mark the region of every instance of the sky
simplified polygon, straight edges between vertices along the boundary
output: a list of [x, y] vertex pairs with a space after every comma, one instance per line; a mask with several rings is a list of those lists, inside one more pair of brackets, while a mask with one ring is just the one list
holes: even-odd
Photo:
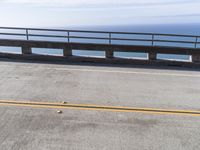
[[200, 24], [200, 0], [0, 0], [0, 26], [29, 27], [53, 27], [88, 26], [96, 26], [94, 25], [103, 26], [121, 25], [160, 24], [185, 24], [190, 23]]

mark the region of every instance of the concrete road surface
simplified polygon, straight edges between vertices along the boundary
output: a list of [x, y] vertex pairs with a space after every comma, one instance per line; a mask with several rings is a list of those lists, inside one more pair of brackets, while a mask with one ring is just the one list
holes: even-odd
[[[100, 110], [80, 110], [64, 108], [53, 108], [31, 107], [12, 105], [6, 105], [0, 104], [0, 150], [56, 150], [63, 150], [68, 149], [77, 150], [81, 149], [86, 150], [130, 150], [134, 149], [143, 150], [200, 150], [200, 115], [174, 114], [166, 113], [160, 114], [137, 112], [124, 112]], [[0, 100], [24, 101], [56, 103], [64, 101], [69, 103], [78, 104], [88, 104], [100, 106], [104, 105], [109, 106], [122, 106], [140, 108], [150, 108], [170, 110], [200, 111], [200, 72], [192, 70], [181, 70], [154, 68], [155, 69], [128, 67], [111, 67], [88, 65], [69, 65], [6, 61], [2, 60], [0, 63]], [[62, 110], [61, 114], [56, 112]]]

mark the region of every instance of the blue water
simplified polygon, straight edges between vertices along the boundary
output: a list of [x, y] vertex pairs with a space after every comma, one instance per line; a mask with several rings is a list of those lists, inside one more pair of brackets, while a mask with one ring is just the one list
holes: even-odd
[[[154, 25], [122, 26], [102, 26], [82, 27], [78, 27], [74, 28], [74, 27], [63, 28], [63, 29], [84, 30], [90, 30], [107, 31], [111, 31], [134, 32], [142, 32], [153, 33], [174, 34], [199, 35], [200, 35], [200, 24], [186, 24], [184, 25], [178, 24], [174, 25]], [[116, 57], [134, 58], [143, 59], [147, 59], [147, 54], [145, 53], [141, 53], [119, 52], [115, 52], [114, 55]], [[105, 57], [105, 52], [99, 51], [87, 51], [73, 50], [73, 55], [82, 56], [101, 57]], [[60, 49], [49, 49], [33, 48], [33, 53], [41, 54], [54, 55], [58, 55], [62, 56], [64, 52]], [[158, 54], [158, 58], [161, 59], [168, 59], [185, 60], [189, 60], [189, 56], [187, 55], [172, 55]], [[18, 53], [22, 53], [20, 48], [7, 47], [0, 47], [0, 52]], [[147, 36], [145, 37], [136, 36], [130, 35], [113, 35], [113, 37], [118, 38], [150, 38], [148, 39], [152, 38]], [[55, 38], [46, 38], [31, 37], [32, 40], [36, 39], [57, 41], [66, 41], [65, 37], [64, 39], [60, 38], [59, 39]], [[138, 44], [136, 45], [143, 44], [149, 45], [152, 43], [148, 42], [141, 42], [143, 43], [135, 42], [128, 42], [120, 41], [120, 43], [121, 44]], [[107, 43], [109, 41], [103, 40], [83, 40], [82, 38], [81, 42]], [[104, 34], [99, 34], [97, 35], [92, 33], [87, 35], [88, 36], [108, 37]], [[170, 45], [172, 43], [169, 43], [169, 47], [170, 46], [186, 46], [190, 47], [194, 46], [189, 44], [185, 45], [181, 44]], [[32, 31], [32, 34], [48, 34], [44, 32]], [[53, 33], [49, 33], [52, 34], [63, 35], [66, 33], [60, 32], [57, 32]], [[72, 39], [71, 43], [72, 42], [80, 42], [80, 39]], [[73, 36], [86, 36], [81, 34], [73, 33]], [[186, 38], [182, 40], [192, 41], [195, 40], [190, 38]], [[113, 41], [113, 44], [118, 44], [119, 42], [119, 41]], [[153, 43], [156, 45], [162, 45], [162, 43]], [[1, 36], [1, 38], [8, 38], [5, 36]], [[17, 38], [21, 39], [21, 37], [14, 37]], [[176, 40], [176, 38], [173, 39], [169, 38], [172, 40]], [[0, 32], [2, 32], [1, 29]], [[200, 45], [197, 46], [200, 47]]]

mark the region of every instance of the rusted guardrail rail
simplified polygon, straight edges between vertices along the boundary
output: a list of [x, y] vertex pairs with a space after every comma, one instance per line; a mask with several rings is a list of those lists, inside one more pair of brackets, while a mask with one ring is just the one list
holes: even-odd
[[4, 27], [0, 27], [0, 46], [17, 46], [22, 47], [22, 54], [32, 54], [31, 48], [59, 48], [63, 49], [63, 56], [72, 56], [72, 49], [85, 50], [101, 51], [105, 51], [106, 58], [114, 58], [114, 52], [141, 52], [148, 53], [149, 60], [157, 60], [157, 54], [173, 54], [192, 55], [192, 62], [200, 62], [200, 36], [188, 35], [169, 34], [147, 33], [121, 32], [92, 31], [74, 30], [45, 29], [33, 28], [24, 28]]

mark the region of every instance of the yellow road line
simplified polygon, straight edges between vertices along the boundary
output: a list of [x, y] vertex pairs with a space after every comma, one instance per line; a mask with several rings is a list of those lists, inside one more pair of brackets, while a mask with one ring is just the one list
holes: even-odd
[[188, 110], [176, 110], [166, 109], [148, 108], [129, 107], [113, 106], [96, 105], [84, 104], [68, 104], [59, 103], [39, 102], [21, 101], [20, 101], [0, 100], [0, 106], [15, 106], [24, 107], [41, 108], [68, 109], [88, 110], [103, 111], [122, 112], [136, 113], [137, 112], [151, 114], [155, 114], [174, 115], [182, 115], [187, 116], [185, 115], [194, 116], [200, 116], [200, 111]]

